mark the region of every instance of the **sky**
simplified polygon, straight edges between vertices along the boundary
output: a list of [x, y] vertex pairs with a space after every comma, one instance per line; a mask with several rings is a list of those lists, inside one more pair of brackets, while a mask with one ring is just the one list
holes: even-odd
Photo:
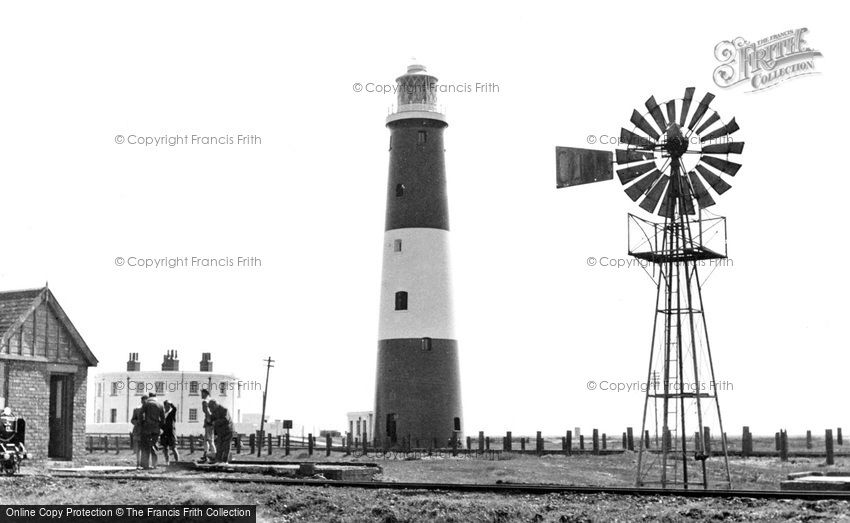
[[[560, 434], [576, 426], [615, 434], [640, 423], [642, 393], [588, 390], [587, 382], [635, 383], [645, 375], [652, 329], [653, 285], [640, 268], [588, 266], [588, 257], [627, 261], [626, 215], [641, 212], [614, 181], [565, 190], [555, 190], [555, 146], [587, 146], [587, 136], [615, 135], [651, 94], [660, 101], [681, 97], [686, 86], [718, 95], [712, 107], [737, 119], [745, 145], [741, 171], [713, 211], [727, 217], [730, 266], [716, 269], [703, 289], [717, 378], [733, 384], [720, 398], [727, 432], [736, 434], [747, 424], [755, 434], [850, 426], [846, 391], [847, 343], [846, 197], [850, 183], [839, 165], [846, 131], [849, 48], [837, 4], [822, 2], [715, 2], [711, 4], [610, 2], [505, 4], [490, 2], [371, 3], [187, 2], [5, 2], [0, 13], [0, 170], [4, 193], [0, 219], [5, 225], [0, 290], [49, 286], [101, 363], [91, 373], [123, 370], [129, 352], [139, 352], [143, 369], [157, 369], [166, 350], [177, 350], [184, 368], [196, 368], [202, 352], [212, 352], [215, 366], [247, 381], [264, 379], [264, 357], [275, 358], [268, 391], [269, 417], [293, 419], [296, 428], [344, 430], [346, 412], [373, 408], [388, 136], [384, 121], [394, 97], [375, 88], [392, 83], [415, 58], [446, 85], [472, 85], [472, 91], [440, 94], [450, 126], [445, 132], [456, 328], [459, 345], [466, 431]], [[760, 92], [714, 85], [715, 45], [739, 36], [752, 41], [805, 26], [807, 45], [823, 53], [814, 73]], [[139, 137], [259, 137], [262, 143], [155, 145], [133, 144]], [[130, 259], [231, 258], [233, 267], [132, 267]], [[238, 267], [238, 257], [259, 258], [261, 265]], [[498, 86], [475, 92], [475, 83]]]

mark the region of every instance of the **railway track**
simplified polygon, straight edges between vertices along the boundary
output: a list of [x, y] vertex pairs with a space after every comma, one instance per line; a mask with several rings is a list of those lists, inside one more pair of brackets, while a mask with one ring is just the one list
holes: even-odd
[[53, 477], [68, 479], [90, 479], [136, 481], [165, 481], [186, 482], [207, 481], [240, 484], [262, 484], [288, 486], [302, 486], [398, 490], [416, 490], [467, 493], [521, 494], [536, 495], [563, 494], [581, 494], [585, 495], [604, 494], [630, 496], [674, 496], [692, 498], [746, 498], [772, 500], [835, 500], [850, 501], [850, 491], [791, 491], [722, 489], [665, 489], [655, 488], [574, 486], [543, 484], [520, 484], [516, 483], [482, 484], [427, 483], [417, 482], [374, 482], [309, 479], [264, 478], [229, 476], [198, 476], [115, 474], [58, 474]]

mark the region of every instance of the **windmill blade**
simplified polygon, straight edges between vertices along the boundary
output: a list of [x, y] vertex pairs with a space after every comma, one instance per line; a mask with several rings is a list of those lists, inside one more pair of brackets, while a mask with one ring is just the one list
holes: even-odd
[[701, 156], [700, 161], [705, 163], [733, 177], [743, 165], [737, 163], [710, 156]]
[[703, 131], [720, 119], [719, 115], [715, 112], [708, 118], [706, 120], [695, 132], [697, 135], [701, 135]]
[[696, 173], [692, 171], [688, 173], [688, 175], [699, 205], [701, 208], [705, 208], [715, 205], [715, 202]]
[[653, 119], [658, 126], [661, 131], [665, 131], [667, 127], [667, 123], [661, 110], [654, 97], [655, 96], [651, 96], [645, 103], [645, 105], [649, 111]]
[[704, 142], [715, 139], [732, 134], [740, 128], [733, 117], [731, 121], [727, 124], [720, 128], [714, 131], [701, 138], [701, 142]]
[[667, 115], [667, 119], [671, 124], [675, 122], [676, 118], [675, 100], [669, 100], [666, 105]]
[[744, 142], [729, 142], [725, 143], [708, 145], [702, 148], [702, 153], [715, 154], [727, 154], [731, 153], [736, 154], [741, 154], [744, 146]]
[[634, 110], [630, 120], [635, 126], [639, 128], [643, 131], [654, 140], [656, 141], [660, 138], [660, 134], [653, 128], [649, 122], [645, 120], [641, 114]]
[[661, 205], [658, 209], [657, 214], [668, 218], [672, 218], [675, 207], [674, 198], [672, 197], [671, 190], [672, 185], [667, 187], [667, 188], [661, 201]]
[[682, 196], [679, 201], [684, 205], [684, 214], [691, 215], [695, 215], [694, 197], [690, 189], [689, 185], [685, 176], [681, 174], [680, 179], [680, 186], [682, 189]]
[[709, 105], [715, 96], [711, 93], [707, 92], [699, 103], [697, 108], [693, 115], [688, 128], [693, 129], [695, 125], [699, 122], [704, 115], [708, 109]]
[[634, 133], [624, 128], [621, 128], [620, 141], [628, 145], [651, 149], [655, 147], [655, 142], [649, 139]]
[[657, 168], [633, 184], [625, 190], [626, 194], [630, 197], [632, 201], [636, 201], [649, 190], [662, 174]]
[[646, 163], [638, 165], [617, 170], [618, 175], [620, 180], [623, 185], [627, 184], [633, 180], [655, 168], [655, 162], [651, 161]]
[[686, 119], [693, 97], [695, 90], [692, 86], [685, 89], [685, 95], [683, 101], [682, 112], [680, 116], [679, 126], [684, 128]]
[[662, 194], [669, 184], [669, 176], [666, 175], [655, 184], [644, 199], [639, 205], [643, 209], [650, 213], [654, 213]]
[[697, 165], [696, 169], [715, 191], [719, 196], [732, 187], [716, 174], [710, 171], [701, 165]]
[[616, 164], [623, 164], [654, 159], [657, 156], [652, 152], [647, 152], [635, 150], [630, 150], [616, 149]]

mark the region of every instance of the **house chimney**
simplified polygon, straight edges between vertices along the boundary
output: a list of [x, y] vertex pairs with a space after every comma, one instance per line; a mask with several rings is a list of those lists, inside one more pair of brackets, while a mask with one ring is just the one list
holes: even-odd
[[202, 359], [200, 362], [199, 370], [202, 372], [213, 372], [213, 363], [211, 359], [211, 353], [206, 352], [202, 354]]
[[129, 357], [127, 363], [127, 372], [134, 371], [140, 371], [140, 363], [138, 353], [129, 353]]
[[168, 350], [164, 356], [164, 357], [161, 369], [163, 371], [179, 371], [179, 361], [177, 358], [177, 350]]

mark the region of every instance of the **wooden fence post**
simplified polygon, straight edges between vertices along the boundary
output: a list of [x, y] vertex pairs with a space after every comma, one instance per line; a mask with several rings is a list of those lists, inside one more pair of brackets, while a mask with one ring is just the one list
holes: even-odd
[[827, 465], [834, 465], [833, 442], [833, 435], [831, 429], [827, 429], [825, 434], [826, 442], [825, 440], [826, 448], [826, 461]]
[[268, 433], [267, 440], [267, 455], [271, 455], [272, 453], [272, 435]]
[[633, 451], [634, 451], [633, 427], [627, 427], [627, 438], [628, 450]]
[[521, 446], [521, 452], [525, 452], [526, 448], [526, 439], [525, 437], [521, 437], [521, 442], [520, 440]]
[[536, 436], [536, 451], [538, 455], [542, 455], [544, 448], [544, 444], [541, 431], [537, 431]]
[[256, 434], [252, 432], [249, 436], [249, 442], [250, 454], [253, 455], [255, 454], [256, 446]]
[[837, 444], [843, 446], [843, 438], [841, 426], [837, 428], [837, 433], [836, 440]]
[[710, 427], [704, 425], [704, 433], [703, 437], [704, 443], [704, 451], [705, 455], [710, 457], [712, 452], [711, 445], [711, 440]]
[[483, 431], [479, 431], [478, 438], [478, 450], [479, 452], [483, 452], [485, 443], [484, 438], [484, 433]]
[[489, 451], [490, 449], [490, 437], [488, 436], [486, 437], [485, 438], [485, 450]]
[[585, 449], [584, 439], [584, 435], [580, 433], [579, 438], [579, 447], [581, 451], [584, 451]]
[[806, 448], [808, 449], [812, 449], [813, 447], [812, 438], [812, 434], [811, 430], [807, 430], [806, 433]]
[[780, 435], [780, 461], [788, 461], [788, 451], [787, 434], [787, 430], [781, 430]]
[[241, 454], [242, 445], [241, 434], [237, 433], [236, 436], [236, 452], [237, 454]]
[[602, 436], [602, 449], [605, 450], [607, 449], [607, 437], [606, 433], [603, 433]]
[[332, 445], [332, 440], [330, 435], [326, 435], [326, 456], [330, 457], [331, 453]]
[[458, 453], [458, 440], [457, 433], [453, 432], [451, 440], [452, 450], [452, 455], [457, 457]]
[[308, 455], [311, 456], [313, 455], [313, 440], [312, 433], [308, 433]]
[[288, 431], [287, 429], [287, 433], [284, 436], [284, 442], [285, 446], [284, 447], [285, 451], [283, 455], [288, 456], [290, 455], [290, 436]]
[[598, 429], [594, 428], [593, 430], [592, 428], [592, 439], [593, 453], [595, 454], [599, 454], [599, 436]]
[[505, 438], [505, 441], [503, 445], [503, 450], [508, 451], [512, 451], [512, 432], [507, 430]]

